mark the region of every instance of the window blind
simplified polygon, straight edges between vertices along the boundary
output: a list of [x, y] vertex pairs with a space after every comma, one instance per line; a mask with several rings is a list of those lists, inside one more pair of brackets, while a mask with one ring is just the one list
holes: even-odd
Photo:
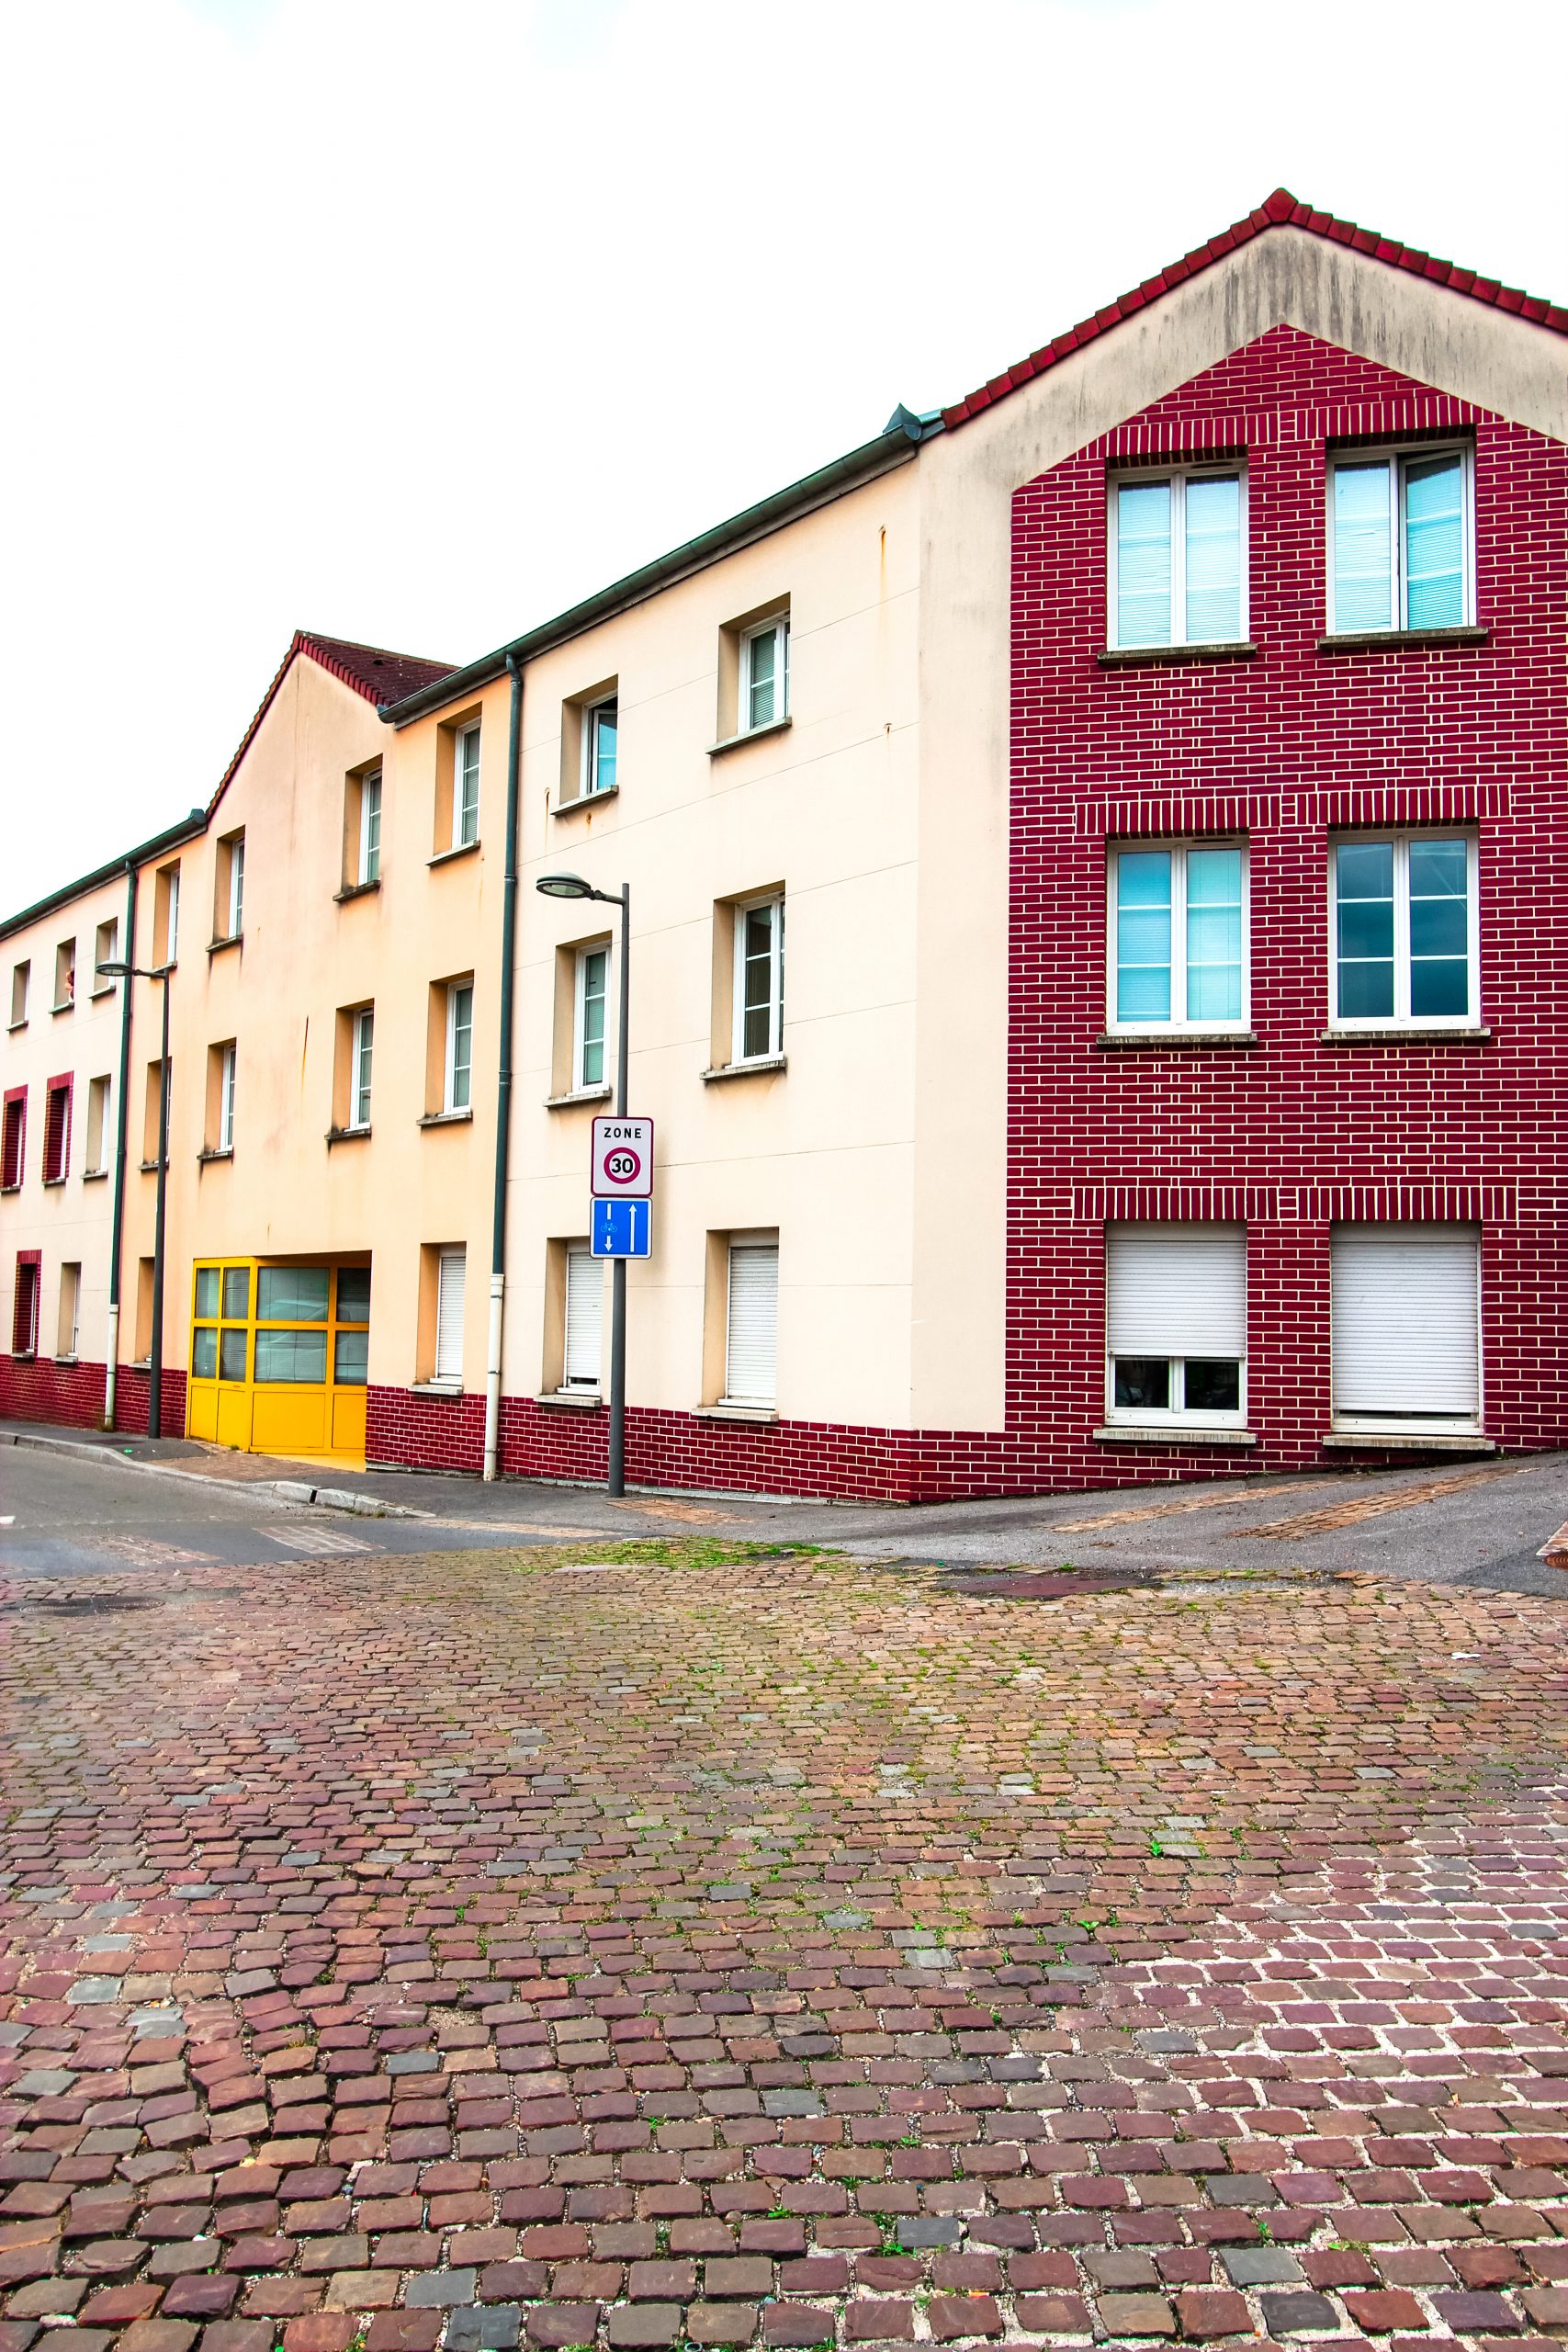
[[1111, 1354], [1139, 1357], [1242, 1359], [1246, 1351], [1246, 1234], [1240, 1226], [1128, 1226], [1110, 1228], [1107, 1238], [1108, 1332]]
[[442, 1250], [439, 1260], [434, 1377], [439, 1380], [461, 1380], [463, 1372], [466, 1255], [462, 1249]]
[[567, 1251], [563, 1381], [568, 1387], [598, 1388], [601, 1376], [604, 1280], [602, 1262], [584, 1248], [572, 1248]]
[[730, 1402], [771, 1405], [775, 1401], [778, 1268], [777, 1243], [736, 1243], [729, 1251], [728, 1307], [726, 1395]]
[[1473, 1419], [1479, 1412], [1479, 1239], [1474, 1228], [1437, 1226], [1340, 1227], [1331, 1242], [1331, 1305], [1333, 1399], [1336, 1412], [1394, 1419], [1427, 1417]]

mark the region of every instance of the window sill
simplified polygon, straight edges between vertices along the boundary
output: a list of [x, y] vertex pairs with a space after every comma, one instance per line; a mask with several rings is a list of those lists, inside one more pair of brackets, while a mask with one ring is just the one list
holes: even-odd
[[1331, 633], [1317, 641], [1317, 652], [1327, 655], [1369, 650], [1417, 650], [1427, 648], [1485, 646], [1490, 640], [1490, 629], [1484, 626], [1464, 625], [1449, 628], [1339, 633]]
[[110, 1171], [106, 1166], [93, 1169], [86, 1169], [82, 1171], [81, 1181], [85, 1182], [106, 1181]]
[[344, 885], [333, 897], [333, 902], [340, 904], [378, 892], [381, 886], [379, 877]]
[[1320, 1034], [1318, 1043], [1329, 1047], [1373, 1044], [1393, 1045], [1483, 1045], [1492, 1039], [1491, 1028], [1433, 1026], [1412, 1023], [1329, 1028]]
[[706, 747], [709, 758], [717, 757], [761, 740], [787, 730], [793, 724], [793, 715], [787, 715], [764, 725], [717, 741]]
[[704, 1069], [701, 1074], [704, 1084], [756, 1076], [775, 1075], [787, 1069], [787, 1056], [782, 1053], [776, 1056], [738, 1061]]
[[543, 1107], [552, 1110], [560, 1110], [582, 1105], [605, 1102], [611, 1099], [613, 1088], [607, 1083], [593, 1087], [578, 1089], [545, 1099]]
[[575, 815], [586, 808], [592, 808], [616, 797], [621, 787], [616, 784], [587, 793], [580, 793], [569, 798], [557, 800], [553, 812], [555, 816], [560, 818]]
[[472, 1122], [474, 1114], [471, 1108], [446, 1111], [440, 1113], [424, 1114], [417, 1123], [422, 1129]]
[[204, 1148], [197, 1155], [197, 1164], [201, 1165], [220, 1161], [228, 1161], [233, 1159], [233, 1146], [220, 1148]]
[[61, 1187], [65, 1183], [66, 1178], [63, 1173], [51, 1176], [46, 1175], [41, 1179], [42, 1184], [45, 1189], [50, 1189]]
[[130, 1363], [126, 1368], [131, 1371], [143, 1374], [151, 1374], [151, 1358], [148, 1356]]
[[1247, 661], [1258, 658], [1261, 648], [1251, 640], [1221, 640], [1152, 647], [1106, 647], [1097, 651], [1096, 662], [1103, 669], [1206, 662]]
[[18, 1351], [13, 1350], [11, 1353], [12, 1361], [19, 1363], [29, 1363], [37, 1360], [36, 1351], [31, 1349]]
[[140, 1172], [157, 1174], [159, 1167], [158, 1159], [144, 1159], [139, 1165]]
[[208, 943], [207, 953], [209, 959], [229, 949], [240, 946], [243, 943], [243, 933], [237, 933], [221, 938], [215, 938]]
[[1258, 1442], [1255, 1432], [1240, 1428], [1218, 1428], [1209, 1425], [1170, 1423], [1159, 1425], [1111, 1424], [1095, 1429], [1090, 1435], [1099, 1442], [1180, 1447], [1195, 1445], [1211, 1447], [1252, 1448]]
[[776, 1408], [726, 1403], [722, 1401], [695, 1408], [696, 1418], [760, 1423], [775, 1423], [780, 1419]]
[[114, 996], [115, 985], [112, 981], [104, 987], [92, 989], [88, 993], [89, 1002]]
[[20, 1179], [16, 1182], [0, 1185], [0, 1194], [9, 1194], [17, 1193], [22, 1189]]
[[430, 1380], [414, 1383], [411, 1393], [418, 1396], [458, 1401], [462, 1398], [464, 1392], [461, 1381], [447, 1381]]
[[1384, 1430], [1354, 1431], [1338, 1428], [1325, 1434], [1321, 1441], [1323, 1447], [1335, 1450], [1447, 1452], [1490, 1454], [1498, 1451], [1495, 1442], [1481, 1433], [1448, 1433]]
[[7, 1034], [17, 1034], [25, 1029], [28, 1024], [28, 1017], [24, 1018], [18, 1021], [13, 1021], [7, 1023]]
[[481, 846], [480, 842], [477, 839], [472, 842], [453, 846], [434, 854], [426, 861], [427, 867], [437, 867], [476, 854]]
[[75, 1008], [74, 998], [51, 1006], [51, 1017], [73, 1012]]
[[51, 1360], [57, 1365], [69, 1367], [76, 1365], [80, 1360], [77, 1354], [73, 1352], [57, 1353]]
[[333, 1127], [326, 1131], [325, 1139], [329, 1150], [335, 1145], [346, 1142], [368, 1141], [372, 1134], [371, 1125], [367, 1124], [361, 1126]]
[[1111, 1051], [1156, 1048], [1256, 1049], [1260, 1042], [1256, 1033], [1224, 1030], [1178, 1029], [1161, 1030], [1151, 1028], [1146, 1030], [1105, 1032], [1094, 1040], [1095, 1050]]
[[603, 1408], [604, 1400], [600, 1392], [561, 1390], [539, 1395], [533, 1401], [543, 1408], [563, 1408], [569, 1409], [597, 1411]]

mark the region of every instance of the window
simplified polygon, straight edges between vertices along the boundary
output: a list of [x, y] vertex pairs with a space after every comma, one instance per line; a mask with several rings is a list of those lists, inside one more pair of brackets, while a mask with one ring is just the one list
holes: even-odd
[[233, 1148], [233, 1121], [236, 1060], [236, 1046], [232, 1040], [219, 1047], [217, 1124], [217, 1150], [229, 1153]]
[[65, 1262], [62, 1264], [58, 1310], [56, 1355], [60, 1358], [74, 1359], [78, 1352], [80, 1296], [82, 1267], [80, 1262]]
[[1208, 1426], [1241, 1425], [1245, 1401], [1247, 1278], [1245, 1229], [1220, 1226], [1130, 1225], [1108, 1228], [1106, 1241], [1107, 1311], [1107, 1410], [1111, 1422], [1155, 1426], [1183, 1421]]
[[151, 1256], [138, 1260], [134, 1339], [134, 1363], [144, 1368], [150, 1361], [155, 1261]]
[[1113, 479], [1110, 487], [1109, 637], [1111, 647], [1133, 648], [1241, 641], [1247, 629], [1247, 500], [1244, 470], [1234, 465], [1226, 469], [1182, 469], [1159, 476], [1138, 475]]
[[575, 960], [574, 1045], [571, 1086], [574, 1092], [604, 1085], [609, 950], [606, 945], [579, 949]]
[[463, 1376], [466, 1254], [463, 1247], [443, 1249], [438, 1252], [434, 1373], [434, 1380], [460, 1384]]
[[471, 1073], [473, 986], [471, 980], [448, 985], [446, 991], [446, 1034], [443, 1110], [449, 1114], [471, 1108]]
[[12, 972], [9, 1024], [14, 1029], [25, 1025], [28, 1017], [30, 970], [30, 960], [24, 960], [14, 966]]
[[454, 798], [453, 847], [470, 845], [479, 838], [479, 763], [480, 729], [477, 723], [457, 730], [454, 749]]
[[1472, 1026], [1479, 1020], [1476, 841], [1463, 836], [1396, 835], [1389, 838], [1340, 841], [1331, 847], [1331, 1024]]
[[360, 779], [358, 823], [356, 881], [361, 887], [379, 880], [382, 772], [378, 768]]
[[177, 954], [180, 878], [180, 865], [175, 863], [157, 870], [154, 891], [152, 962], [155, 968], [175, 962]]
[[101, 967], [118, 958], [118, 920], [111, 920], [98, 924], [96, 933], [92, 995], [100, 996], [112, 992], [114, 981], [101, 977]]
[[[370, 1305], [370, 1267], [340, 1267], [337, 1276], [336, 1317], [339, 1325], [368, 1326]], [[339, 1385], [364, 1385], [367, 1379], [368, 1328], [347, 1329], [339, 1328], [334, 1336], [333, 1379]]]
[[84, 1175], [94, 1175], [107, 1172], [109, 1129], [110, 1079], [107, 1075], [92, 1079], [89, 1083]]
[[73, 1091], [73, 1080], [69, 1075], [49, 1080], [46, 1091], [45, 1129], [42, 1175], [45, 1184], [56, 1184], [64, 1182], [68, 1170]]
[[776, 1398], [778, 1249], [776, 1238], [732, 1238], [728, 1250], [726, 1360], [724, 1404], [772, 1408]]
[[23, 1179], [27, 1096], [26, 1087], [6, 1091], [0, 1119], [0, 1190], [12, 1191], [20, 1187]]
[[55, 967], [55, 986], [53, 1010], [62, 1011], [73, 1005], [75, 989], [75, 939], [62, 941], [57, 947]]
[[1467, 1433], [1478, 1428], [1481, 1404], [1479, 1236], [1473, 1228], [1438, 1226], [1361, 1225], [1338, 1227], [1331, 1238], [1331, 1320], [1333, 1404], [1336, 1425], [1351, 1430]]
[[374, 1012], [372, 1008], [366, 1008], [353, 1014], [352, 1066], [350, 1079], [350, 1125], [356, 1130], [368, 1128], [371, 1121], [371, 1090], [374, 1029]]
[[1242, 1030], [1246, 1021], [1246, 854], [1242, 844], [1176, 844], [1156, 848], [1126, 847], [1113, 851], [1110, 859], [1111, 960], [1110, 1024], [1114, 1029], [1177, 1027]]
[[782, 895], [758, 903], [735, 907], [733, 1058], [737, 1062], [779, 1057], [783, 1052], [784, 901]]
[[1474, 618], [1472, 476], [1472, 453], [1465, 447], [1349, 454], [1330, 459], [1328, 630], [1340, 635], [1440, 628], [1465, 625]]
[[738, 732], [746, 733], [772, 724], [788, 715], [790, 622], [787, 615], [776, 616], [741, 633]]
[[160, 1156], [163, 1106], [172, 1071], [172, 1062], [167, 1066], [155, 1059], [147, 1064], [144, 1114], [142, 1164], [145, 1169], [156, 1168]]
[[564, 1309], [563, 1389], [598, 1392], [601, 1382], [604, 1279], [603, 1261], [593, 1257], [586, 1244], [571, 1244], [567, 1248]]
[[587, 707], [582, 714], [581, 797], [586, 797], [615, 789], [617, 777], [618, 697], [613, 695]]
[[220, 841], [217, 845], [216, 876], [217, 899], [214, 916], [214, 944], [240, 938], [243, 929], [245, 838], [243, 830]]
[[34, 1251], [18, 1253], [16, 1268], [11, 1349], [15, 1356], [31, 1356], [36, 1353], [39, 1324], [39, 1302], [41, 1273], [40, 1253]]

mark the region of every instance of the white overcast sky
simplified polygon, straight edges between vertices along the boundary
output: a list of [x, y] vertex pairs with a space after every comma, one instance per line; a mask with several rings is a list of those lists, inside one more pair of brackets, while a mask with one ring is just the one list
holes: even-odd
[[1568, 300], [1563, 102], [1568, 56], [1562, 0], [1261, 7], [1249, 0], [56, 0], [4, 12], [6, 428], [1, 556], [7, 669], [0, 911], [14, 910], [208, 799], [297, 626], [465, 661], [877, 432], [898, 400], [918, 410], [951, 400], [1258, 203], [1273, 187], [1540, 294]]

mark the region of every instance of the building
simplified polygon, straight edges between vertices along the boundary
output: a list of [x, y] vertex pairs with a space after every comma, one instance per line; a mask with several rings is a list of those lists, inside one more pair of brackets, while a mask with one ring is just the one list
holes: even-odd
[[[533, 882], [563, 867], [631, 900], [633, 1108], [657, 1122], [654, 1256], [630, 1272], [627, 1475], [651, 1484], [924, 1498], [1563, 1443], [1567, 1172], [1551, 1110], [1568, 1075], [1559, 957], [1543, 877], [1564, 847], [1568, 314], [1313, 212], [1280, 192], [1234, 229], [948, 411], [915, 419], [491, 656], [457, 671], [301, 638], [209, 809], [130, 862], [157, 924], [174, 851], [214, 936], [172, 979], [169, 1385], [194, 1433], [264, 1447], [479, 1470], [490, 1397], [495, 1468], [549, 1478], [603, 1475], [602, 1267], [586, 1253], [588, 1125], [613, 1073], [616, 946], [602, 906], [537, 898]], [[100, 1076], [114, 1022], [93, 1000], [6, 1040], [7, 1192], [0, 1204], [2, 1411], [101, 1411], [109, 1194], [50, 1140], [66, 1061], [71, 1107]], [[126, 899], [107, 872], [0, 928], [0, 957], [44, 972]], [[131, 1144], [155, 1134], [157, 983], [132, 998]], [[152, 1182], [132, 1158], [119, 1261], [141, 1349]], [[365, 871], [369, 807], [382, 828], [379, 873]]]

